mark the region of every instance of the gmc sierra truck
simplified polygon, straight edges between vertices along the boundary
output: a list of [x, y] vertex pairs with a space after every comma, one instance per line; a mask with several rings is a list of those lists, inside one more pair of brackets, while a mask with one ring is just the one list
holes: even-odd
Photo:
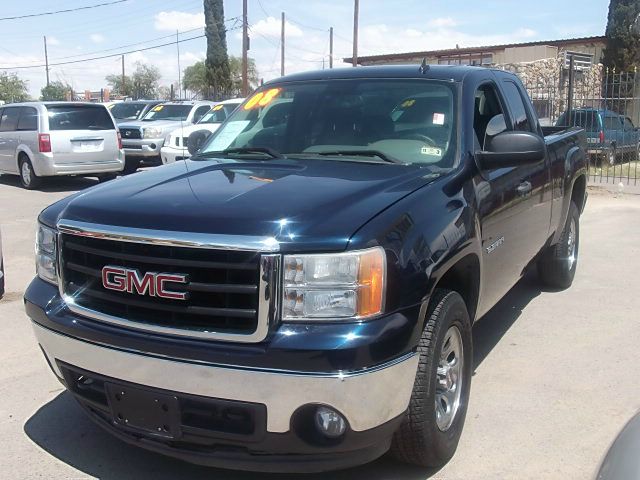
[[536, 267], [541, 283], [558, 289], [571, 286], [578, 259], [580, 215], [586, 202], [585, 134], [582, 129], [541, 128], [522, 83], [511, 73], [486, 68], [424, 65], [353, 68], [296, 74], [267, 83], [246, 100], [204, 144], [193, 158], [133, 175], [77, 193], [45, 209], [38, 218], [37, 275], [25, 293], [26, 310], [50, 368], [92, 420], [127, 443], [196, 463], [235, 469], [295, 472], [323, 471], [367, 463], [390, 450], [401, 461], [435, 468], [449, 461], [456, 449], [467, 411], [472, 375], [472, 326], [508, 292], [529, 267]]

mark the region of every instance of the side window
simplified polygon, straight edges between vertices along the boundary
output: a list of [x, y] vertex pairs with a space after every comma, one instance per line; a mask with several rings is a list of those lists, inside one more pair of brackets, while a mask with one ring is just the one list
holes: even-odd
[[0, 119], [0, 132], [15, 131], [17, 127], [20, 111], [20, 107], [10, 107], [6, 108], [2, 111], [2, 115]]
[[21, 131], [36, 131], [38, 128], [38, 118], [36, 109], [31, 107], [22, 107], [19, 120], [17, 125], [17, 129]]
[[194, 114], [193, 123], [197, 123], [211, 108], [210, 106], [206, 105], [202, 106], [201, 106], [196, 109]]
[[487, 128], [492, 119], [496, 117], [504, 114], [494, 84], [487, 83], [479, 87], [475, 95], [474, 118], [474, 129], [477, 139], [479, 147], [484, 150], [486, 138], [488, 133], [494, 135], [501, 132], [497, 131], [492, 131], [488, 132]]
[[510, 81], [503, 82], [503, 87], [507, 102], [513, 114], [513, 118], [514, 122], [513, 129], [521, 131], [532, 131], [531, 125], [521, 93], [516, 84]]

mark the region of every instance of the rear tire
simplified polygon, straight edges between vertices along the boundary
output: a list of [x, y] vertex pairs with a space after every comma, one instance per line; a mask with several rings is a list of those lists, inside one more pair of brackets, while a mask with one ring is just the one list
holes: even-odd
[[428, 467], [440, 467], [447, 463], [455, 453], [463, 428], [469, 397], [473, 358], [471, 324], [465, 303], [458, 293], [450, 290], [436, 289], [427, 310], [425, 327], [418, 345], [419, 365], [409, 406], [401, 425], [394, 435], [391, 450], [392, 454], [402, 462]]
[[540, 280], [544, 285], [554, 288], [563, 289], [568, 288], [572, 284], [575, 274], [578, 261], [579, 245], [579, 210], [573, 201], [571, 201], [566, 223], [559, 239], [557, 243], [548, 247], [543, 253], [541, 258], [537, 261], [537, 269]]
[[31, 162], [28, 157], [22, 156], [19, 162], [19, 173], [21, 185], [28, 190], [32, 190], [37, 188], [42, 185], [42, 179], [36, 175]]
[[98, 175], [98, 179], [100, 183], [104, 183], [115, 179], [117, 178], [117, 174], [113, 173], [108, 173], [110, 174], [102, 174]]
[[125, 164], [124, 168], [122, 172], [123, 175], [128, 175], [136, 172], [138, 169], [140, 165], [141, 161], [139, 158], [135, 158], [125, 157]]
[[617, 158], [617, 153], [616, 148], [615, 146], [611, 146], [608, 150], [606, 155], [606, 159], [607, 163], [611, 166], [615, 165]]

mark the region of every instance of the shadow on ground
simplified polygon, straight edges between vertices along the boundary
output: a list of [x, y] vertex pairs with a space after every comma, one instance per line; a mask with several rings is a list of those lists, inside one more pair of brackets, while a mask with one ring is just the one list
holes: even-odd
[[[42, 407], [25, 423], [24, 430], [29, 438], [44, 450], [61, 461], [86, 474], [103, 479], [137, 479], [141, 478], [168, 479], [173, 478], [241, 480], [258, 479], [264, 480], [309, 478], [314, 479], [326, 478], [326, 474], [303, 475], [262, 474], [247, 472], [237, 472], [196, 466], [130, 446], [112, 437], [89, 420], [68, 392], [64, 392]], [[534, 276], [527, 275], [480, 321], [474, 327], [474, 369], [479, 366], [509, 329], [518, 319], [526, 305], [542, 292]], [[434, 475], [436, 471], [399, 464], [387, 455], [371, 464], [330, 474], [331, 480], [423, 480]]]
[[[60, 177], [48, 177], [44, 179], [44, 184], [37, 190], [44, 192], [50, 192], [54, 193], [59, 192], [72, 192], [90, 187], [96, 185], [98, 182], [97, 178], [91, 177], [81, 177], [64, 176]], [[20, 183], [19, 177], [17, 176], [3, 174], [5, 175], [0, 175], [0, 185], [5, 185], [17, 188], [23, 188]]]

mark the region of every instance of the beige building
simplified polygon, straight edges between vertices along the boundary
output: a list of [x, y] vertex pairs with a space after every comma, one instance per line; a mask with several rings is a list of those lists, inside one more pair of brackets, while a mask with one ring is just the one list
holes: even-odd
[[[444, 64], [481, 65], [485, 66], [531, 62], [544, 59], [555, 58], [564, 52], [583, 53], [580, 57], [582, 61], [597, 63], [601, 61], [607, 38], [601, 36], [559, 40], [541, 41], [513, 44], [447, 49], [443, 50], [423, 51], [366, 56], [358, 57], [358, 65], [382, 65], [419, 63], [426, 58], [428, 64]], [[343, 58], [345, 62], [352, 63], [352, 58]]]

